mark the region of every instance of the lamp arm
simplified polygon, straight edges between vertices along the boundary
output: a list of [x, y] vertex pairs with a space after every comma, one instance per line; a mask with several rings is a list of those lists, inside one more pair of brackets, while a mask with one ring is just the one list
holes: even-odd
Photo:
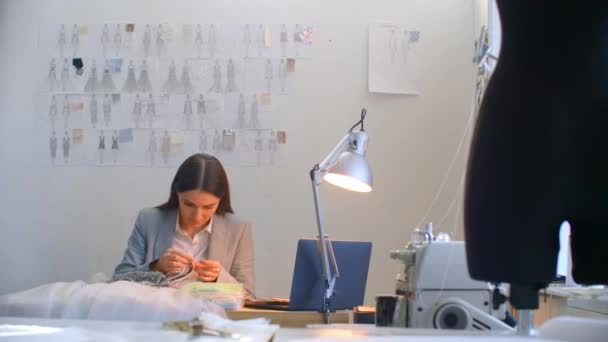
[[[319, 171], [320, 173], [324, 173], [328, 168], [336, 162], [340, 155], [348, 149], [351, 143], [351, 133], [347, 133], [330, 152], [318, 165]], [[318, 177], [316, 184], [320, 184], [322, 177]]]
[[323, 272], [325, 291], [323, 301], [324, 312], [328, 314], [331, 310], [331, 300], [336, 279], [339, 273], [333, 250], [331, 246], [331, 242], [325, 233], [322, 218], [318, 189], [320, 173], [321, 172], [318, 163], [310, 172], [314, 201], [316, 217], [316, 221], [318, 230], [318, 240], [321, 247], [320, 255], [321, 259], [321, 264]]

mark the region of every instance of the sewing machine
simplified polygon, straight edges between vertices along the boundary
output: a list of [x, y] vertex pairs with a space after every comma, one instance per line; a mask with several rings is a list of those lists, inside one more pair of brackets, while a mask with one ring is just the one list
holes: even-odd
[[506, 299], [500, 287], [496, 287], [486, 282], [476, 281], [470, 278], [466, 261], [464, 241], [449, 241], [445, 234], [437, 239], [431, 234], [432, 226], [428, 225], [426, 231], [415, 230], [414, 237], [404, 249], [392, 250], [389, 257], [403, 262], [404, 272], [398, 275], [396, 282], [396, 292], [399, 296], [393, 320], [393, 326], [420, 328], [453, 329], [486, 331], [495, 330], [514, 331], [511, 327], [503, 322], [506, 313], [505, 306]]

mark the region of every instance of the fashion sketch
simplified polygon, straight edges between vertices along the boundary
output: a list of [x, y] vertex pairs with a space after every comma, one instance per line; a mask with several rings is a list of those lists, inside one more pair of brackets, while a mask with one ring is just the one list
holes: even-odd
[[214, 24], [210, 24], [209, 26], [208, 35], [207, 46], [208, 44], [209, 56], [210, 58], [214, 58], [216, 54], [217, 50], [218, 35]]
[[189, 94], [187, 94], [185, 100], [182, 113], [184, 117], [185, 127], [186, 131], [191, 129], [191, 125], [193, 113], [192, 106], [192, 102], [191, 98]]
[[180, 83], [177, 78], [175, 62], [172, 60], [168, 69], [168, 74], [167, 79], [163, 84], [162, 89], [162, 93], [165, 94], [169, 94], [179, 92], [181, 87]]
[[257, 52], [258, 58], [262, 56], [265, 45], [265, 32], [263, 24], [259, 24], [257, 28], [256, 35], [256, 42]]
[[68, 95], [64, 95], [64, 97], [62, 109], [62, 115], [64, 122], [64, 129], [67, 129], [69, 125], [69, 120], [71, 113], [69, 100]]
[[157, 25], [156, 38], [156, 44], [157, 56], [159, 56], [160, 57], [164, 55], [165, 47], [165, 40], [163, 36], [163, 28], [162, 24]]
[[49, 139], [49, 145], [50, 153], [51, 165], [55, 165], [58, 143], [56, 135], [54, 129]]
[[109, 94], [106, 94], [103, 100], [102, 104], [102, 108], [105, 126], [105, 127], [109, 127], [111, 120], [111, 99]]
[[273, 69], [272, 62], [270, 59], [266, 59], [265, 69], [264, 76], [266, 84], [266, 89], [267, 93], [270, 93], [272, 88], [273, 74]]
[[391, 28], [389, 32], [388, 47], [388, 53], [390, 60], [390, 64], [394, 64], [397, 52], [397, 33], [395, 28]]
[[202, 51], [204, 46], [203, 34], [201, 25], [197, 23], [195, 31], [194, 44], [195, 48], [196, 46], [197, 54], [197, 58], [201, 58]]
[[287, 64], [285, 59], [281, 59], [279, 67], [279, 79], [281, 91], [283, 93], [287, 92], [286, 91], [287, 71]]
[[243, 39], [242, 41], [244, 50], [244, 54], [245, 58], [248, 58], [252, 41], [250, 25], [245, 23], [243, 31]]
[[167, 130], [165, 130], [162, 138], [161, 145], [161, 155], [163, 159], [164, 164], [167, 165], [169, 161], [171, 145], [171, 140]]
[[183, 92], [188, 93], [192, 93], [194, 90], [194, 88], [191, 81], [189, 64], [187, 60], [185, 60], [182, 69], [181, 77], [180, 79], [181, 83], [180, 90], [183, 90]]
[[282, 24], [281, 28], [280, 37], [280, 41], [281, 47], [282, 57], [286, 57], [287, 47], [288, 41], [288, 37], [287, 26], [284, 24]]
[[66, 91], [69, 89], [70, 85], [70, 67], [68, 63], [68, 59], [64, 57], [64, 61], [62, 66], [61, 77], [61, 87], [62, 91]]
[[218, 60], [215, 60], [215, 61], [213, 69], [213, 83], [210, 89], [210, 91], [218, 93], [222, 92], [222, 79], [221, 68]]
[[149, 140], [147, 152], [148, 158], [150, 162], [151, 165], [155, 165], [156, 161], [156, 156], [158, 148], [157, 142], [157, 138], [154, 131], [152, 131]]
[[236, 92], [237, 90], [235, 77], [235, 67], [232, 58], [230, 58], [227, 63], [226, 71], [227, 79], [227, 92]]
[[127, 93], [132, 93], [136, 92], [138, 88], [135, 73], [135, 64], [133, 60], [130, 60], [129, 62], [127, 76], [124, 84], [122, 90]]
[[407, 64], [408, 62], [409, 53], [410, 49], [410, 33], [407, 29], [403, 29], [402, 40], [401, 38], [402, 45], [401, 43], [403, 59], [403, 64]]
[[152, 88], [150, 79], [149, 75], [148, 66], [146, 60], [142, 60], [140, 69], [139, 80], [137, 81], [137, 85], [138, 91], [143, 92], [151, 92]]
[[89, 93], [95, 93], [99, 91], [100, 89], [100, 83], [97, 76], [97, 69], [95, 60], [92, 60], [91, 66], [87, 80], [84, 88], [84, 92]]
[[254, 144], [254, 149], [256, 156], [256, 164], [257, 166], [261, 166], [262, 161], [263, 147], [263, 140], [260, 129], [259, 131], [258, 129]]
[[293, 35], [293, 41], [295, 49], [295, 55], [299, 57], [300, 51], [300, 45], [301, 45], [303, 41], [302, 36], [302, 29], [300, 25], [296, 23], [295, 28]]
[[146, 117], [148, 121], [148, 128], [152, 128], [157, 115], [156, 114], [155, 105], [153, 97], [151, 93], [150, 93], [148, 97], [148, 100], [146, 104]]
[[115, 30], [113, 38], [115, 52], [117, 56], [121, 54], [120, 53], [122, 46], [122, 34], [121, 25], [117, 23]]
[[244, 95], [241, 93], [239, 96], [237, 108], [237, 119], [232, 127], [237, 128], [246, 128], [246, 123], [245, 118], [246, 112]]
[[221, 145], [221, 140], [218, 129], [215, 129], [212, 144], [212, 148], [214, 152], [219, 152], [221, 149], [222, 143]]
[[74, 24], [72, 29], [71, 38], [71, 44], [73, 55], [73, 56], [77, 56], [78, 49], [80, 45], [80, 43], [79, 28], [77, 24]]
[[103, 131], [102, 129], [99, 133], [98, 142], [98, 148], [97, 146], [98, 152], [99, 164], [104, 164], [105, 146], [105, 136]]
[[51, 99], [49, 106], [49, 111], [48, 113], [51, 125], [51, 127], [54, 131], [56, 128], [56, 122], [58, 114], [58, 109], [57, 105], [56, 96], [52, 94]]
[[207, 141], [207, 135], [205, 131], [206, 130], [201, 130], [200, 134], [199, 135], [199, 152], [206, 152], [208, 148]]
[[119, 139], [118, 132], [115, 130], [111, 138], [112, 140], [112, 142], [111, 147], [113, 160], [114, 164], [116, 164], [118, 159], [119, 147]]
[[64, 164], [66, 164], [69, 162], [70, 150], [70, 144], [71, 146], [70, 138], [67, 131], [65, 131], [64, 136], [62, 140], [62, 150], [63, 154]]
[[106, 62], [103, 73], [101, 84], [102, 88], [105, 93], [112, 93], [116, 92], [116, 87], [112, 78], [112, 76], [110, 72], [110, 61], [106, 59]]
[[61, 56], [63, 56], [67, 43], [66, 32], [65, 23], [60, 26], [57, 43], [57, 48], [59, 49], [60, 55]]
[[149, 24], [146, 24], [144, 30], [142, 41], [143, 51], [146, 58], [150, 56], [152, 43], [151, 40], [151, 29]]
[[277, 138], [274, 130], [271, 130], [269, 134], [268, 145], [268, 149], [270, 160], [271, 165], [275, 164], [277, 148]]
[[50, 91], [54, 91], [58, 89], [58, 81], [57, 76], [56, 63], [55, 58], [52, 58], [50, 64], [49, 70], [47, 78], [48, 90]]
[[142, 115], [142, 101], [139, 94], [136, 94], [133, 105], [132, 114], [135, 125], [136, 128], [140, 128], [142, 123], [143, 118]]
[[197, 115], [199, 119], [199, 124], [201, 129], [203, 129], [206, 123], [207, 111], [206, 101], [203, 94], [199, 94], [199, 96], [197, 100], [196, 99], [197, 105]]
[[259, 128], [259, 106], [257, 97], [256, 93], [252, 95], [252, 100], [250, 108], [250, 117], [249, 128]]
[[98, 121], [98, 103], [95, 95], [92, 95], [91, 99], [89, 103], [90, 118], [91, 124], [93, 128], [96, 128]]
[[103, 26], [100, 40], [104, 56], [107, 55], [110, 49], [110, 40], [111, 42], [110, 36], [110, 32], [108, 24], [104, 24]]

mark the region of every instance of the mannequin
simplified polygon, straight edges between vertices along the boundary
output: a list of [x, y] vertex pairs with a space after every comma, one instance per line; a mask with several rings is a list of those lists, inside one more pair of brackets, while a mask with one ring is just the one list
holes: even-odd
[[[467, 173], [465, 196], [465, 231], [469, 272], [473, 278], [493, 282], [508, 282], [511, 286], [511, 303], [518, 309], [534, 309], [538, 307], [538, 290], [547, 286], [554, 279], [559, 248], [559, 227], [563, 221], [568, 220], [572, 226], [571, 241], [574, 280], [583, 284], [608, 284], [608, 270], [604, 263], [608, 258], [608, 164], [605, 159], [605, 131], [608, 126], [608, 40], [604, 39], [608, 33], [608, 10], [595, 6], [582, 6], [578, 3], [563, 1], [545, 1], [497, 0], [503, 31], [501, 50], [497, 65], [485, 91], [474, 133]], [[563, 24], [564, 17], [568, 17], [568, 25]]]

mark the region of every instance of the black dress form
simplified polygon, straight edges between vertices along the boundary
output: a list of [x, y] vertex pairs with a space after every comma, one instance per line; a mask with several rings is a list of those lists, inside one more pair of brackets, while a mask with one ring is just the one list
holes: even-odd
[[520, 309], [535, 309], [538, 305], [538, 289], [546, 287], [555, 277], [560, 225], [564, 220], [570, 221], [574, 280], [584, 284], [608, 284], [608, 96], [608, 3], [583, 1], [497, 0], [502, 26], [502, 43], [499, 59], [481, 104], [470, 153], [465, 190], [465, 231], [469, 270], [473, 278], [486, 281], [511, 283], [511, 304]]

